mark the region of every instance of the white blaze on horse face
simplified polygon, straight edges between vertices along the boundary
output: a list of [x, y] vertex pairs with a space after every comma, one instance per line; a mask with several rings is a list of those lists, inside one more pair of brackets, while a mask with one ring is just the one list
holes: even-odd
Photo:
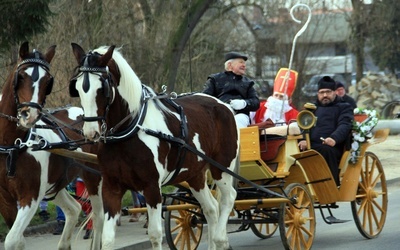
[[[89, 88], [86, 93], [83, 89], [84, 79], [84, 73], [77, 79], [76, 84], [76, 88], [79, 93], [82, 108], [83, 108], [85, 117], [98, 117], [98, 109], [96, 101], [97, 91], [102, 88], [102, 84], [100, 79], [98, 75], [88, 73]], [[100, 134], [100, 130], [99, 125], [97, 121], [90, 122], [85, 122], [83, 126], [83, 132], [85, 137], [90, 140], [99, 139], [95, 137]], [[105, 107], [103, 107], [103, 108], [105, 112]]]
[[[23, 107], [21, 110], [21, 114], [22, 114], [19, 118], [19, 122], [21, 126], [29, 128], [33, 126], [37, 120], [39, 116], [39, 113], [37, 109], [33, 107]], [[41, 103], [39, 103], [39, 90], [40, 80], [45, 76], [47, 72], [41, 67], [38, 67], [38, 71], [39, 75], [38, 80], [32, 83], [33, 92], [32, 95], [31, 99], [26, 101], [26, 102], [30, 102], [40, 104], [41, 106]], [[35, 67], [30, 67], [25, 70], [25, 73], [31, 76], [33, 72], [34, 68]]]

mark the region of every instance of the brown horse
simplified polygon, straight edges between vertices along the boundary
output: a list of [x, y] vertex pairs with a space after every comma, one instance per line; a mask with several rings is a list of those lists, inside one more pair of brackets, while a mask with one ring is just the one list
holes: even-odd
[[[142, 191], [146, 199], [149, 218], [148, 234], [154, 249], [161, 249], [162, 231], [161, 217], [162, 207], [161, 186], [165, 184], [174, 184], [185, 181], [190, 185], [193, 195], [201, 205], [209, 227], [209, 249], [225, 249], [229, 247], [226, 231], [226, 224], [236, 196], [236, 192], [232, 184], [232, 176], [223, 172], [224, 168], [235, 170], [239, 148], [238, 134], [232, 110], [217, 99], [203, 94], [186, 95], [173, 100], [165, 94], [159, 96], [150, 88], [142, 84], [130, 66], [118, 51], [114, 50], [115, 46], [99, 48], [87, 54], [79, 45], [72, 43], [73, 52], [78, 63], [77, 74], [70, 82], [70, 94], [75, 97], [79, 96], [84, 112], [84, 122], [83, 131], [86, 139], [99, 142], [98, 157], [103, 179], [103, 195], [106, 217], [103, 233], [103, 249], [112, 249], [115, 235], [115, 222], [119, 217], [121, 198], [127, 189]], [[220, 203], [214, 198], [206, 184], [206, 172], [208, 168], [221, 193]], [[215, 160], [212, 165], [204, 159], [206, 157]]]
[[[43, 198], [52, 199], [55, 204], [61, 207], [66, 217], [66, 222], [57, 249], [70, 249], [72, 233], [81, 210], [80, 204], [63, 188], [76, 177], [81, 169], [81, 164], [70, 158], [52, 154], [47, 151], [36, 151], [29, 148], [39, 140], [55, 143], [63, 141], [67, 137], [77, 140], [82, 137], [72, 130], [62, 133], [58, 130], [39, 128], [26, 129], [25, 127], [32, 127], [36, 124], [45, 125], [41, 118], [42, 110], [46, 97], [51, 91], [53, 83], [53, 78], [49, 70], [51, 61], [55, 54], [55, 46], [49, 47], [45, 55], [34, 49], [30, 54], [28, 42], [21, 44], [19, 52], [19, 62], [7, 79], [2, 91], [2, 97], [0, 104], [0, 211], [10, 229], [4, 243], [5, 249], [25, 249], [25, 241], [23, 233], [37, 210], [39, 203]], [[104, 220], [98, 215], [103, 213], [101, 195], [97, 193], [100, 176], [86, 173], [79, 174], [86, 176], [94, 186], [88, 187], [91, 196], [93, 209], [96, 213], [98, 218], [94, 218], [94, 223], [101, 229]], [[81, 108], [69, 108], [55, 112], [51, 116], [68, 123], [73, 123], [82, 112]], [[92, 244], [92, 249], [99, 249], [101, 234], [95, 234]]]

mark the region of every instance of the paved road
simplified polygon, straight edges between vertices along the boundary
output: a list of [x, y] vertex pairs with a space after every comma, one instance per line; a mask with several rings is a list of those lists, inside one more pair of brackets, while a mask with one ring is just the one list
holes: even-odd
[[[384, 168], [386, 177], [388, 181], [389, 185], [399, 185], [397, 181], [400, 179], [400, 168], [398, 165], [399, 159], [400, 139], [400, 135], [393, 135], [388, 137], [387, 141], [383, 143], [371, 146], [368, 150], [376, 154], [379, 158]], [[146, 231], [143, 227], [144, 221], [144, 217], [142, 216], [142, 221], [135, 223], [128, 223], [129, 216], [122, 217], [122, 226], [118, 227], [117, 229], [115, 249], [121, 250], [136, 249], [150, 249], [150, 245]], [[39, 235], [26, 237], [26, 249], [47, 249], [52, 250], [57, 248], [57, 244], [60, 236], [54, 236], [51, 234], [43, 234]], [[83, 234], [76, 236], [78, 231], [77, 229], [73, 238], [72, 249], [89, 249], [89, 241], [82, 239]], [[321, 234], [331, 234], [330, 229], [337, 226], [320, 227], [325, 223], [321, 222], [318, 222], [317, 227], [317, 238], [315, 244], [317, 244]], [[393, 208], [389, 211], [400, 211], [399, 207], [400, 201], [390, 197], [389, 202], [390, 206], [397, 205], [397, 210], [392, 210]], [[345, 234], [336, 240], [340, 240], [344, 237], [347, 238], [355, 237], [356, 242], [364, 242], [360, 235], [354, 236], [349, 236]], [[393, 225], [397, 226], [399, 221], [398, 215], [386, 223], [396, 223]], [[347, 233], [348, 227], [355, 227], [353, 222], [347, 223], [345, 227]], [[230, 236], [235, 239], [245, 233], [237, 233]], [[351, 219], [351, 213], [347, 209], [348, 216], [342, 217]], [[0, 242], [0, 250], [4, 248], [4, 244]], [[348, 231], [352, 231], [359, 232], [355, 228]], [[253, 246], [247, 246], [247, 249], [253, 249]], [[278, 240], [277, 246], [281, 247], [281, 244]], [[337, 238], [328, 237], [331, 241]], [[168, 249], [168, 245], [164, 245], [164, 249]], [[318, 248], [314, 247], [314, 249], [329, 249], [327, 248]], [[389, 227], [385, 225], [385, 230]], [[206, 235], [203, 235], [203, 239], [205, 239]], [[385, 250], [390, 248], [381, 248]], [[397, 192], [397, 196], [399, 196], [399, 192]], [[253, 233], [251, 238], [254, 238]]]
[[[388, 212], [385, 225], [380, 235], [376, 238], [368, 240], [361, 235], [357, 229], [351, 213], [350, 203], [339, 203], [339, 208], [334, 210], [334, 214], [337, 218], [351, 220], [345, 223], [329, 225], [323, 222], [320, 212], [316, 211], [317, 223], [314, 242], [313, 243], [312, 249], [335, 250], [347, 249], [360, 250], [393, 249], [399, 249], [400, 242], [398, 226], [400, 219], [400, 182], [389, 186], [389, 201]], [[250, 231], [229, 234], [229, 240], [231, 245], [234, 250], [263, 250], [267, 249], [284, 250], [278, 230], [270, 239], [262, 240], [258, 238]], [[202, 242], [197, 250], [206, 250], [207, 246], [206, 242], [207, 235], [203, 233]], [[168, 245], [164, 244], [162, 249], [168, 249]]]

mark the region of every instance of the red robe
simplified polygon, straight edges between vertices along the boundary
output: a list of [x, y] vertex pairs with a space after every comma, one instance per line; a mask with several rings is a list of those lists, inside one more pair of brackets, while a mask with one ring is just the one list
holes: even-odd
[[[254, 118], [255, 123], [259, 123], [264, 121], [264, 115], [267, 109], [265, 106], [266, 101], [262, 101], [261, 100], [259, 109], [256, 112]], [[296, 119], [299, 112], [300, 111], [296, 110], [292, 105], [292, 109], [285, 113], [285, 120], [287, 124], [290, 120], [296, 120]]]

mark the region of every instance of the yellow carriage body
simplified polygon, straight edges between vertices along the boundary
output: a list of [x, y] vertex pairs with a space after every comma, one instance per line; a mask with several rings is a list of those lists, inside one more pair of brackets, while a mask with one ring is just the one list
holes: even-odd
[[[298, 183], [306, 185], [313, 197], [314, 201], [320, 204], [328, 204], [340, 201], [351, 201], [355, 200], [360, 177], [361, 163], [353, 164], [348, 163], [349, 159], [349, 151], [344, 152], [340, 165], [340, 170], [341, 186], [338, 190], [330, 170], [325, 160], [319, 153], [312, 149], [300, 152], [298, 146], [298, 140], [303, 138], [299, 129], [295, 129], [295, 124], [289, 126], [285, 126], [263, 129], [256, 127], [249, 127], [240, 129], [240, 168], [239, 172], [242, 177], [255, 182], [268, 179], [274, 179], [278, 180], [284, 178], [285, 186], [294, 183]], [[260, 141], [260, 135], [264, 134], [274, 134], [285, 137], [286, 141], [279, 149], [275, 158], [268, 161], [261, 160]], [[364, 155], [365, 151], [371, 145], [384, 141], [390, 132], [387, 128], [376, 132], [373, 138], [362, 144], [361, 155]], [[268, 138], [266, 143], [268, 144]]]

